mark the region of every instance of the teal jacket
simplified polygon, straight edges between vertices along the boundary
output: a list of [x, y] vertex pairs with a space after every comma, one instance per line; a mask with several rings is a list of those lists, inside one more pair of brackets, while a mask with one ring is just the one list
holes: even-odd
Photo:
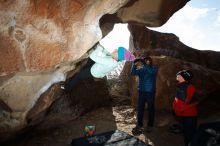
[[102, 78], [117, 67], [121, 62], [118, 62], [112, 58], [111, 54], [100, 45], [98, 45], [96, 49], [90, 54], [90, 58], [96, 63], [91, 67], [91, 71], [90, 69], [92, 76], [93, 76], [97, 78]]

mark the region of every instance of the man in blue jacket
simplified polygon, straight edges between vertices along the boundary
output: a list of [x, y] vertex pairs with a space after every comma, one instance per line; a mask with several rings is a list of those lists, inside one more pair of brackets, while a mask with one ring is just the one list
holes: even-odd
[[139, 84], [138, 88], [139, 92], [138, 102], [137, 113], [137, 123], [135, 128], [133, 128], [132, 133], [136, 135], [137, 134], [141, 134], [139, 133], [143, 132], [143, 119], [145, 106], [146, 101], [148, 105], [148, 115], [147, 132], [151, 132], [152, 129], [154, 125], [155, 109], [154, 103], [155, 99], [156, 83], [156, 78], [158, 70], [157, 67], [153, 66], [152, 61], [153, 60], [149, 57], [145, 57], [144, 59], [135, 60], [132, 66], [132, 69], [131, 74], [139, 77]]

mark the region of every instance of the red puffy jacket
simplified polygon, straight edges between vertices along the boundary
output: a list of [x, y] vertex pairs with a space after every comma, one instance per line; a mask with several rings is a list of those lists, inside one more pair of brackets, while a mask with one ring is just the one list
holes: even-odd
[[198, 103], [196, 91], [195, 87], [187, 82], [181, 82], [183, 83], [178, 83], [176, 86], [176, 96], [173, 102], [173, 108], [177, 116], [197, 116], [198, 114], [197, 109], [197, 105]]

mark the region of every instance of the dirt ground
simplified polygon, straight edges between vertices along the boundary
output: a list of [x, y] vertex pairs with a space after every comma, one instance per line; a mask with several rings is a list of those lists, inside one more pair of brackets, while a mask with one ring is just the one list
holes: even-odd
[[[121, 99], [116, 97], [112, 101], [112, 106], [105, 107], [99, 108], [84, 115], [74, 120], [71, 120], [71, 115], [66, 115], [52, 116], [39, 125], [35, 127], [29, 132], [21, 135], [3, 145], [8, 146], [70, 146], [72, 139], [82, 137], [83, 135], [83, 130], [85, 125], [96, 125], [96, 134], [118, 129], [132, 135], [131, 130], [135, 126], [136, 120], [136, 115], [135, 110], [130, 104], [130, 100], [125, 98]], [[150, 146], [183, 146], [183, 138], [181, 134], [174, 134], [167, 131], [171, 123], [173, 117], [171, 113], [164, 111], [156, 111], [155, 128], [151, 133], [144, 133], [136, 137], [143, 141]], [[145, 115], [145, 120], [147, 120], [147, 112]], [[147, 121], [143, 122], [147, 124]]]

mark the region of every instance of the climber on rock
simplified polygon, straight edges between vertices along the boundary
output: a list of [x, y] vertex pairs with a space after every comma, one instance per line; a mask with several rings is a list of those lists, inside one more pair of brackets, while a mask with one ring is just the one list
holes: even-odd
[[89, 59], [86, 65], [86, 68], [85, 68], [77, 74], [72, 77], [67, 83], [61, 86], [61, 90], [62, 89], [67, 92], [69, 92], [77, 83], [83, 79], [94, 78], [102, 78], [108, 74], [110, 72], [115, 69], [118, 65], [122, 63], [122, 61], [133, 61], [135, 58], [135, 56], [123, 47], [118, 47], [118, 49], [116, 49], [111, 53], [107, 51], [104, 47], [99, 44], [98, 44], [93, 52], [90, 54]]

